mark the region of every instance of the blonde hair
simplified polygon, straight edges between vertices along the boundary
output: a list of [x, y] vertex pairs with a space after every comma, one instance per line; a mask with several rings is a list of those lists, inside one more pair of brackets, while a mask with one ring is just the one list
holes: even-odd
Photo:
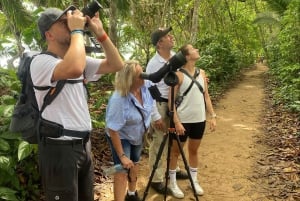
[[133, 83], [134, 78], [136, 74], [136, 67], [139, 63], [138, 61], [132, 60], [128, 60], [130, 61], [125, 61], [125, 65], [124, 66], [121, 70], [116, 73], [114, 87], [115, 85], [115, 90], [119, 92], [121, 96], [127, 96], [129, 93]]

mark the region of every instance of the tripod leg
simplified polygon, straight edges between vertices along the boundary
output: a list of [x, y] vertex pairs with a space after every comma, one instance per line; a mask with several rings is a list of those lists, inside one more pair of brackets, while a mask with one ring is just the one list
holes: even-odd
[[180, 143], [179, 136], [175, 134], [176, 137], [175, 138], [176, 140], [181, 154], [184, 164], [186, 170], [191, 184], [194, 194], [195, 199], [198, 201], [199, 201], [198, 197], [196, 193], [195, 187], [190, 173], [188, 164], [187, 163], [186, 157], [185, 157], [183, 149]]
[[[167, 157], [167, 163], [165, 175], [166, 180], [165, 183], [165, 187], [164, 200], [166, 200], [167, 194], [167, 187], [169, 178], [169, 174], [170, 160], [170, 156], [172, 144], [173, 142], [171, 133], [173, 133], [176, 131], [173, 129], [169, 128], [168, 136], [169, 136], [168, 148]], [[169, 132], [172, 131], [174, 132]]]
[[[166, 142], [168, 138], [168, 135], [165, 135], [161, 144], [159, 148], [159, 150], [154, 164], [153, 167], [152, 171], [150, 175], [149, 180], [146, 187], [142, 201], [145, 201], [146, 196], [147, 197], [151, 182], [155, 173], [155, 171], [157, 168], [157, 166], [163, 152]], [[165, 195], [166, 193], [166, 189], [168, 188], [165, 188]]]

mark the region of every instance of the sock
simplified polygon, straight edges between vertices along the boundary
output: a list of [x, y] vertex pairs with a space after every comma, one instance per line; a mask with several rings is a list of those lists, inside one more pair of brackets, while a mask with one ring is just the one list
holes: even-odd
[[190, 167], [189, 170], [193, 181], [197, 181], [197, 169], [199, 168], [194, 168]]
[[128, 195], [135, 195], [135, 191], [133, 191], [133, 192], [128, 190], [128, 192], [127, 190]]
[[176, 182], [176, 169], [172, 170], [169, 170], [170, 182]]

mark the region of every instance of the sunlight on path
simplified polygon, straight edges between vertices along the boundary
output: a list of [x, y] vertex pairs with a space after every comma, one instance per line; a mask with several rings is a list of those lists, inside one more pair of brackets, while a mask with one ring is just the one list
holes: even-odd
[[259, 200], [260, 194], [259, 190], [255, 185], [255, 181], [251, 176], [253, 168], [256, 162], [255, 158], [259, 155], [261, 147], [255, 143], [255, 137], [261, 135], [260, 124], [260, 118], [263, 107], [263, 99], [264, 95], [262, 75], [267, 69], [261, 65], [256, 68], [248, 71], [242, 81], [235, 86], [221, 99], [217, 105], [216, 112], [218, 116], [217, 129], [214, 133], [207, 131], [203, 139], [200, 149], [200, 180], [205, 191], [205, 195], [200, 199], [203, 201], [248, 201]]

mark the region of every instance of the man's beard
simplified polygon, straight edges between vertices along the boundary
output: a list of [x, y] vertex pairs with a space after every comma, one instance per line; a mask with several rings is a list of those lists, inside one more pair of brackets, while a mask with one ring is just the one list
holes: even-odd
[[60, 45], [65, 47], [69, 47], [71, 43], [71, 37], [66, 38], [61, 40], [59, 40]]

